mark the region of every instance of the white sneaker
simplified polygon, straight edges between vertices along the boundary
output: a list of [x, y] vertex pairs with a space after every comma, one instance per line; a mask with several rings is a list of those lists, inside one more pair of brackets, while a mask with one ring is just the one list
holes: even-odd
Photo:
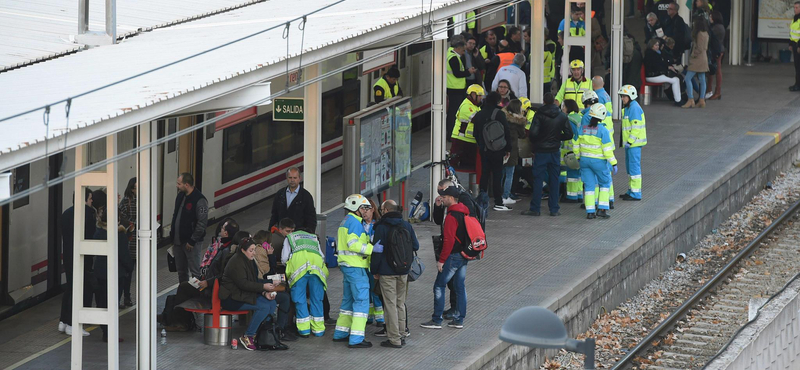
[[[72, 326], [68, 325], [66, 325], [65, 329], [65, 333], [66, 335], [71, 336], [72, 334]], [[84, 330], [81, 331], [83, 332], [82, 335], [85, 336], [89, 336], [90, 334], [90, 333]]]
[[512, 208], [505, 205], [495, 205], [493, 209], [496, 211], [511, 211], [512, 209]]
[[705, 99], [709, 99], [712, 95], [713, 97], [714, 92], [712, 91], [708, 92], [707, 93], [705, 96]]
[[65, 330], [67, 325], [64, 323], [60, 321], [58, 325], [58, 331], [63, 333]]
[[503, 203], [504, 205], [515, 204], [517, 201], [510, 198], [503, 198]]

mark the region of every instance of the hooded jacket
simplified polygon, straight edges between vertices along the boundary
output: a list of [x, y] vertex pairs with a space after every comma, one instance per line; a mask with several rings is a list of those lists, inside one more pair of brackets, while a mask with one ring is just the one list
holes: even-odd
[[573, 133], [566, 115], [555, 104], [547, 104], [539, 108], [534, 117], [529, 134], [529, 139], [531, 143], [533, 153], [551, 153], [559, 151], [563, 140], [569, 140], [573, 137]]
[[[379, 242], [386, 247], [391, 229], [396, 226], [400, 226], [409, 231], [412, 241], [413, 250], [418, 252], [419, 246], [419, 242], [411, 224], [402, 219], [402, 213], [398, 211], [393, 212], [389, 212], [382, 216], [380, 220], [374, 225], [374, 235], [372, 241], [373, 245]], [[385, 257], [384, 253], [372, 253], [371, 260], [370, 270], [372, 274], [387, 275], [402, 275], [407, 274], [407, 271], [403, 273], [399, 273], [390, 267]]]
[[503, 111], [506, 115], [507, 120], [509, 124], [509, 129], [511, 140], [511, 147], [510, 156], [505, 165], [508, 166], [516, 166], [519, 158], [519, 147], [518, 140], [523, 140], [525, 135], [525, 127], [527, 123], [527, 119], [521, 115], [509, 112], [505, 108]]
[[443, 246], [442, 251], [439, 256], [439, 262], [443, 263], [447, 260], [451, 253], [459, 253], [463, 251], [463, 246], [468, 240], [468, 236], [466, 231], [466, 227], [463, 221], [464, 217], [469, 212], [466, 206], [460, 202], [449, 207], [447, 215], [444, 222], [443, 231]]

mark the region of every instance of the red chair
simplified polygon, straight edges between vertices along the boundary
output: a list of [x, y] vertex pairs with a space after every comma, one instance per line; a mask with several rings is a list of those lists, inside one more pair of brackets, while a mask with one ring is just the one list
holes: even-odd
[[[639, 92], [643, 97], [647, 92], [646, 87], [656, 87], [656, 92], [660, 92], [660, 90], [664, 83], [650, 83], [646, 81], [645, 66], [641, 66], [641, 78], [642, 84]], [[649, 101], [643, 98], [643, 105], [649, 105]]]
[[210, 314], [213, 316], [212, 323], [210, 326], [204, 324], [204, 331], [207, 332], [211, 329], [225, 329], [230, 330], [230, 326], [222, 327], [220, 325], [220, 315], [246, 315], [250, 312], [246, 310], [233, 311], [221, 310], [221, 302], [219, 298], [219, 279], [215, 279], [212, 294], [212, 309], [185, 309], [186, 311], [195, 313]]

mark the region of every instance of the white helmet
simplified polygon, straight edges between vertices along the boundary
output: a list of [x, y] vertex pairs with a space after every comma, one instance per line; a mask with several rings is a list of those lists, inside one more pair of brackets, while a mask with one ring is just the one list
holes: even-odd
[[367, 206], [371, 206], [367, 198], [360, 194], [352, 194], [345, 199], [345, 203], [344, 208], [352, 212], [356, 212], [360, 207], [365, 205]]
[[588, 113], [590, 117], [600, 119], [598, 120], [602, 121], [605, 119], [607, 115], [607, 111], [606, 107], [602, 104], [598, 103], [591, 105], [589, 112]]
[[589, 90], [585, 92], [584, 92], [582, 96], [582, 102], [584, 105], [597, 103], [599, 100], [599, 98], [595, 91]]
[[636, 100], [638, 96], [637, 92], [635, 87], [631, 85], [625, 85], [620, 88], [620, 89], [618, 93], [620, 95], [625, 95], [629, 96], [631, 100]]

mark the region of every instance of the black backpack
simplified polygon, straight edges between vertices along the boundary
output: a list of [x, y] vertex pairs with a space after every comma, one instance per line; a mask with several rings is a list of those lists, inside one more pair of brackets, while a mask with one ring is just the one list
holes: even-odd
[[[710, 30], [707, 32], [709, 36], [708, 51], [710, 56], [715, 60], [717, 59], [719, 55], [723, 52], [722, 44], [717, 38], [715, 34]], [[711, 63], [711, 61], [708, 62]]]
[[408, 272], [412, 265], [414, 256], [412, 236], [408, 230], [401, 224], [399, 225], [392, 225], [389, 230], [384, 252], [386, 260], [392, 270], [399, 274], [404, 274]]
[[505, 129], [502, 123], [495, 119], [498, 112], [502, 113], [499, 109], [495, 109], [492, 114], [490, 120], [484, 124], [482, 131], [483, 140], [487, 151], [495, 152], [503, 150], [506, 147], [507, 143], [505, 136]]
[[259, 327], [255, 339], [255, 345], [258, 350], [286, 350], [290, 348], [282, 343], [276, 329], [277, 314], [272, 313], [264, 322], [262, 322]]

